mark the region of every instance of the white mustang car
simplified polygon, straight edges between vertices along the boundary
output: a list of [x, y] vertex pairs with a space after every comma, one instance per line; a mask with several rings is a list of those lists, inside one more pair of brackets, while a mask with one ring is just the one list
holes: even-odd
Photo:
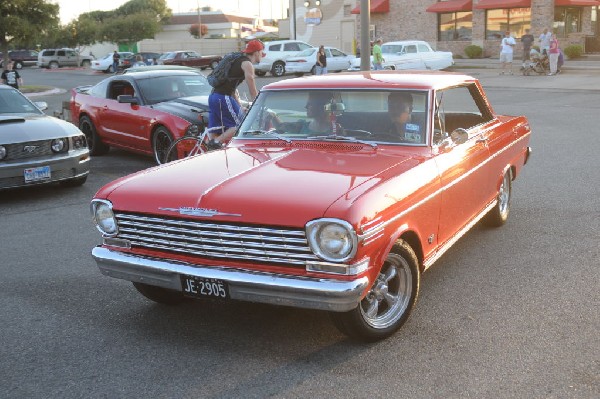
[[[395, 70], [417, 69], [422, 70], [439, 70], [447, 68], [454, 64], [452, 52], [437, 51], [433, 50], [427, 42], [415, 40], [413, 41], [403, 41], [387, 42], [382, 45], [382, 52], [384, 60], [384, 69]], [[349, 70], [360, 70], [360, 57], [352, 60], [352, 64]], [[371, 56], [371, 69], [373, 69], [373, 59]]]

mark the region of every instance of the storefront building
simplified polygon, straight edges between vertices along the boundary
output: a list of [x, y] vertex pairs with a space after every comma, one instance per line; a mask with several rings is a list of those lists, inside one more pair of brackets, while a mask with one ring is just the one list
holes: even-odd
[[[498, 56], [499, 44], [504, 32], [508, 30], [518, 41], [527, 28], [537, 38], [545, 28], [557, 34], [562, 48], [572, 44], [582, 45], [585, 52], [600, 52], [600, 28], [597, 17], [600, 6], [600, 1], [592, 0], [451, 0], [437, 1], [393, 0], [370, 0], [370, 40], [380, 36], [385, 41], [412, 39], [426, 40], [439, 50], [451, 51], [457, 55], [464, 56], [464, 47], [473, 44], [482, 47], [485, 56]], [[315, 44], [324, 44], [349, 50], [349, 43], [360, 43], [360, 0], [329, 0], [313, 1], [290, 0], [291, 19], [295, 15], [295, 29], [290, 36]], [[314, 26], [306, 27], [304, 15], [310, 10], [314, 13], [315, 7], [321, 11], [321, 24]], [[348, 22], [354, 16], [354, 37], [351, 42], [340, 29], [341, 20]], [[336, 15], [329, 15], [326, 11], [336, 9]], [[516, 54], [520, 54], [518, 45]]]

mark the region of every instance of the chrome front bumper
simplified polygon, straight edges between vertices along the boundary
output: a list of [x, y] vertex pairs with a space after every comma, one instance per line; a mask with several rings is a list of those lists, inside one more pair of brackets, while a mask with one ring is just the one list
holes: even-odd
[[268, 273], [239, 268], [235, 269], [231, 268], [199, 265], [182, 262], [140, 256], [121, 252], [99, 246], [92, 249], [92, 255], [102, 273], [111, 277], [182, 291], [180, 275], [184, 275], [223, 280], [228, 283], [230, 298], [239, 300], [289, 306], [303, 308], [342, 312], [351, 310], [358, 306], [362, 296], [368, 285], [368, 277], [361, 277], [351, 281], [345, 281]]

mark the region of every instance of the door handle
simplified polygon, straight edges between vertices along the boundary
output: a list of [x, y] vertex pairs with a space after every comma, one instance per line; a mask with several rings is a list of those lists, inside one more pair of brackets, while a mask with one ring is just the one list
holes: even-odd
[[488, 138], [486, 137], [482, 137], [484, 138], [480, 138], [476, 140], [476, 143], [481, 143], [486, 144], [488, 140]]

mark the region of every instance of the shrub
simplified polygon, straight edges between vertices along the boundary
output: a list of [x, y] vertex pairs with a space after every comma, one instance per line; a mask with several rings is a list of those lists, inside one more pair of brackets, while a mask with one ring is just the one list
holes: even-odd
[[466, 47], [465, 47], [464, 51], [468, 58], [481, 58], [483, 51], [482, 47], [475, 45], [470, 45]]
[[564, 54], [569, 58], [567, 59], [573, 59], [578, 58], [582, 56], [583, 50], [582, 46], [578, 45], [569, 45], [563, 50]]

